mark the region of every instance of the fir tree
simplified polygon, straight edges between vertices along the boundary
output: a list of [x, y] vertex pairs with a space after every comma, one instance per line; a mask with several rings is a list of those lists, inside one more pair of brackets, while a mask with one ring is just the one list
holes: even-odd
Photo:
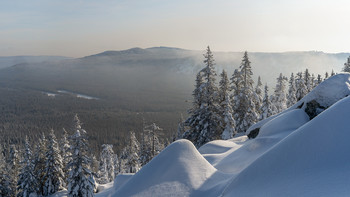
[[350, 55], [347, 59], [347, 62], [344, 63], [344, 66], [342, 70], [344, 72], [350, 72]]
[[299, 72], [298, 74], [297, 72], [297, 77], [295, 81], [296, 85], [296, 95], [297, 101], [301, 100], [307, 93], [307, 87], [306, 87], [304, 79], [301, 72]]
[[261, 113], [261, 111], [260, 111], [263, 98], [262, 93], [262, 85], [260, 75], [258, 78], [257, 86], [256, 84], [255, 91], [255, 99], [256, 113], [257, 113], [259, 117]]
[[334, 76], [335, 74], [334, 70], [332, 68], [331, 76]]
[[163, 130], [158, 126], [154, 123], [152, 124], [147, 126], [146, 125], [144, 129], [143, 144], [141, 144], [140, 155], [140, 161], [142, 166], [146, 164], [164, 149], [164, 145], [159, 141], [158, 135], [157, 133]]
[[173, 141], [180, 139], [182, 139], [182, 137], [186, 130], [185, 125], [185, 121], [181, 112], [180, 116], [180, 120], [179, 120], [177, 132], [173, 138], [174, 139]]
[[328, 71], [327, 73], [326, 71], [324, 80], [328, 79], [329, 77]]
[[199, 72], [196, 77], [196, 82], [195, 89], [192, 94], [194, 98], [192, 107], [189, 111], [190, 117], [185, 121], [185, 125], [187, 125], [189, 129], [184, 132], [182, 136], [182, 138], [187, 139], [193, 142], [194, 143], [198, 140], [200, 132], [202, 128], [202, 125], [200, 125], [201, 117], [201, 108], [203, 101], [203, 93], [204, 95], [203, 88], [203, 84], [204, 84], [203, 80], [203, 76], [201, 72]]
[[289, 107], [293, 105], [297, 102], [296, 94], [296, 90], [295, 83], [294, 74], [292, 73], [290, 78], [289, 81], [289, 87], [287, 97], [287, 107]]
[[120, 172], [120, 165], [119, 167], [120, 164], [118, 154], [115, 154], [114, 157], [114, 177], [118, 177], [117, 176]]
[[[230, 83], [225, 70], [223, 70], [223, 71], [220, 76], [221, 76], [221, 79], [219, 83], [219, 110], [220, 120], [219, 124], [221, 131], [221, 138], [224, 139], [229, 139], [233, 137], [235, 131], [234, 130], [235, 124], [234, 120], [232, 116], [233, 111], [231, 105], [231, 101], [229, 93], [230, 91]], [[219, 138], [216, 135], [215, 138]]]
[[17, 194], [17, 180], [19, 172], [19, 157], [18, 152], [15, 145], [10, 145], [10, 149], [7, 169], [9, 172], [10, 183], [11, 193], [9, 196], [16, 196]]
[[138, 155], [140, 151], [140, 145], [133, 131], [131, 131], [130, 134], [129, 144], [127, 148], [128, 153], [127, 156], [126, 160], [125, 167], [127, 173], [136, 173], [141, 167], [141, 165], [139, 161], [139, 155]]
[[323, 80], [320, 74], [318, 74], [315, 85], [315, 87], [319, 85]]
[[276, 108], [278, 114], [287, 108], [286, 90], [285, 82], [287, 81], [287, 78], [280, 73], [280, 75], [277, 79], [276, 87], [274, 93], [274, 97], [273, 102]]
[[87, 139], [85, 130], [81, 129], [80, 121], [77, 115], [75, 117], [75, 125], [76, 131], [74, 135], [70, 137], [71, 143], [71, 159], [68, 165], [70, 169], [68, 180], [68, 196], [73, 197], [92, 197], [95, 189], [95, 181], [91, 171], [89, 168], [90, 166], [91, 160], [89, 157], [89, 151]]
[[311, 77], [309, 72], [307, 68], [304, 73], [304, 80], [306, 88], [306, 92], [309, 93], [312, 89], [311, 81]]
[[48, 137], [48, 141], [46, 150], [47, 150], [45, 155], [46, 157], [46, 161], [44, 171], [44, 184], [43, 193], [45, 196], [53, 194], [63, 189], [65, 185], [64, 180], [63, 164], [63, 160], [60, 154], [60, 150], [53, 130], [52, 129]]
[[2, 197], [11, 196], [11, 195], [13, 192], [11, 186], [11, 180], [9, 176], [8, 171], [6, 168], [6, 160], [4, 154], [4, 152], [1, 145], [0, 146], [0, 197]]
[[238, 101], [236, 101], [238, 104], [238, 108], [235, 110], [239, 113], [238, 116], [236, 123], [237, 132], [245, 132], [249, 127], [255, 123], [258, 119], [256, 111], [256, 106], [254, 100], [254, 95], [252, 75], [253, 75], [252, 69], [250, 63], [247, 52], [245, 52], [242, 61], [240, 68], [241, 68], [242, 84], [242, 89], [238, 97]]
[[240, 115], [239, 107], [240, 105], [240, 97], [242, 89], [242, 76], [238, 69], [235, 69], [233, 74], [231, 78], [231, 88], [232, 92], [231, 99], [231, 104], [233, 111], [233, 117], [236, 123], [237, 123], [238, 119]]
[[270, 100], [269, 98], [268, 91], [268, 87], [269, 86], [265, 85], [264, 93], [264, 97], [262, 103], [261, 109], [260, 120], [262, 120], [269, 117], [274, 113], [272, 109], [272, 105]]
[[203, 101], [201, 107], [200, 115], [200, 119], [199, 123], [201, 128], [199, 138], [195, 143], [196, 147], [199, 147], [206, 143], [215, 139], [219, 139], [221, 134], [219, 129], [220, 125], [218, 125], [220, 117], [218, 110], [217, 98], [217, 94], [218, 90], [215, 84], [216, 78], [216, 74], [214, 66], [214, 59], [212, 53], [208, 45], [205, 55], [204, 53], [205, 58], [204, 63], [206, 66], [202, 70], [203, 75], [204, 79], [203, 90], [204, 95], [203, 96]]
[[24, 147], [25, 147], [23, 155], [23, 159], [21, 162], [21, 166], [22, 166], [17, 185], [18, 185], [18, 191], [19, 191], [17, 196], [22, 197], [28, 197], [32, 195], [36, 195], [36, 193], [38, 190], [38, 183], [34, 173], [34, 166], [32, 157], [33, 157], [31, 149], [28, 140], [27, 135], [26, 137]]
[[102, 150], [100, 156], [100, 162], [99, 175], [100, 179], [99, 180], [101, 184], [105, 184], [114, 180], [115, 175], [115, 171], [114, 166], [115, 168], [114, 161], [114, 156], [113, 145], [107, 144], [103, 144], [102, 146]]
[[64, 182], [67, 182], [68, 175], [70, 170], [67, 166], [68, 166], [69, 160], [71, 157], [70, 148], [70, 144], [69, 144], [67, 131], [64, 128], [63, 130], [64, 133], [63, 134], [60, 143], [60, 148], [62, 159], [63, 169], [62, 169], [64, 173]]
[[44, 134], [43, 133], [39, 139], [38, 138], [38, 142], [36, 145], [34, 153], [34, 173], [37, 180], [38, 186], [38, 194], [43, 194], [44, 182], [44, 172], [46, 160], [46, 154], [45, 156], [47, 149], [47, 142], [46, 138]]
[[225, 140], [228, 139], [232, 138], [236, 133], [235, 128], [235, 120], [234, 120], [232, 115], [233, 111], [231, 105], [230, 98], [228, 93], [227, 91], [226, 100], [221, 103], [221, 108], [222, 106], [223, 110], [224, 129], [222, 133], [221, 138]]

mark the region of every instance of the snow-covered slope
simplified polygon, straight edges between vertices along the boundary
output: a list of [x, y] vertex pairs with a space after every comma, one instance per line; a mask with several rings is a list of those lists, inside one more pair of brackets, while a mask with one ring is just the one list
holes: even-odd
[[[295, 105], [283, 112], [267, 120], [258, 123], [252, 128], [259, 128], [259, 133], [255, 139], [249, 139], [246, 135], [227, 140], [218, 140], [207, 143], [197, 151], [191, 142], [184, 140], [174, 142], [149, 163], [122, 185], [118, 185], [111, 189], [109, 195], [116, 196], [260, 196], [348, 196], [350, 192], [350, 159], [349, 155], [350, 145], [350, 126], [349, 122], [350, 100], [349, 94], [350, 74], [339, 74], [324, 82]], [[304, 111], [308, 108], [307, 103], [314, 100], [318, 103], [318, 107], [322, 106], [324, 111], [316, 116], [311, 121], [309, 114]]]
[[229, 178], [230, 177], [218, 171], [205, 160], [190, 141], [186, 140], [178, 140], [170, 145], [148, 164], [145, 166], [117, 191], [112, 196], [189, 196], [190, 194], [194, 194], [201, 196], [209, 194], [212, 196], [218, 195], [223, 188], [224, 184], [220, 185], [221, 181]]

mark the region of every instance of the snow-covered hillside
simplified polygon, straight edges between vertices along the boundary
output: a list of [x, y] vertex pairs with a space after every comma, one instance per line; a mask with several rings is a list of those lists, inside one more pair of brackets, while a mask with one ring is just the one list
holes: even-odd
[[349, 155], [350, 145], [350, 126], [349, 122], [350, 98], [350, 74], [338, 74], [325, 81], [297, 103], [282, 113], [254, 125], [249, 130], [247, 134], [252, 131], [258, 129], [257, 136], [250, 139], [244, 135], [228, 140], [220, 140], [209, 142], [197, 150], [191, 142], [186, 140], [178, 140], [169, 146], [136, 174], [118, 175], [113, 185], [100, 186], [101, 190], [105, 188], [98, 196], [228, 196], [348, 196], [350, 192], [349, 182], [350, 178], [350, 159]]

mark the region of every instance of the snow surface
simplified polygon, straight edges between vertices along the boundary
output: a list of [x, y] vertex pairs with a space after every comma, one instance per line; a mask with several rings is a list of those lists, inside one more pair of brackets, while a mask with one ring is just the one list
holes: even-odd
[[[192, 196], [196, 197], [209, 196], [237, 196], [241, 197], [248, 196], [313, 196], [317, 197], [328, 196], [350, 196], [350, 159], [349, 155], [350, 145], [350, 126], [349, 122], [350, 98], [349, 81], [350, 74], [340, 74], [330, 78], [322, 83], [299, 102], [285, 111], [258, 124], [255, 128], [260, 128], [259, 135], [254, 139], [249, 139], [245, 136], [239, 136], [229, 140], [220, 140], [209, 142], [197, 150], [191, 142], [186, 140], [179, 140], [171, 144], [150, 162], [134, 175], [117, 175], [114, 185], [110, 184], [97, 196], [103, 197], [108, 196]], [[304, 111], [304, 107], [297, 109], [302, 102], [308, 102], [314, 99], [327, 109], [311, 120]]]

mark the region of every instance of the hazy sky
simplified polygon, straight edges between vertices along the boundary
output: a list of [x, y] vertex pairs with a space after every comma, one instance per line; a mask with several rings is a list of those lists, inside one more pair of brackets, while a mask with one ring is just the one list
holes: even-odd
[[17, 55], [58, 55], [76, 57], [84, 56], [108, 50], [121, 50], [136, 47], [146, 48], [156, 46], [166, 46], [202, 50], [209, 44], [214, 51], [250, 51], [273, 52], [314, 50], [329, 52], [350, 52], [350, 1], [344, 0], [202, 0], [79, 0], [0, 0], [0, 56]]

